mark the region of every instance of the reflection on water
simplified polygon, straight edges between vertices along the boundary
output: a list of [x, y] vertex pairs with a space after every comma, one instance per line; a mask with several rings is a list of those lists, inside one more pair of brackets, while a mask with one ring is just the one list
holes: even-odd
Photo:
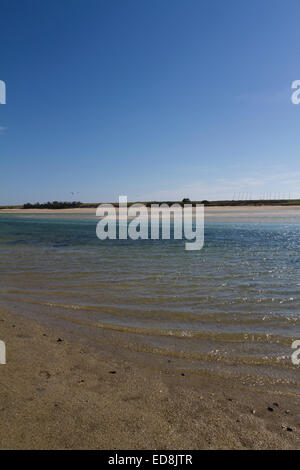
[[247, 377], [264, 377], [273, 383], [281, 381], [288, 384], [291, 390], [298, 391], [299, 369], [291, 364], [291, 344], [294, 339], [300, 339], [299, 293], [300, 241], [300, 216], [293, 214], [276, 216], [276, 211], [270, 209], [262, 214], [236, 214], [206, 216], [205, 245], [201, 251], [184, 251], [184, 241], [177, 240], [139, 241], [99, 241], [95, 235], [96, 219], [90, 215], [8, 215], [0, 214], [0, 303], [15, 311], [64, 324], [94, 339], [109, 335], [110, 340], [122, 348], [190, 361], [194, 369], [208, 368], [217, 372], [241, 374]]

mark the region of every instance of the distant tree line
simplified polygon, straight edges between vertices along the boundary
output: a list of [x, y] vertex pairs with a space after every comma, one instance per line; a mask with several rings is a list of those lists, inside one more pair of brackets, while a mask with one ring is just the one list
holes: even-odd
[[[234, 200], [212, 201], [205, 200], [197, 201], [192, 201], [188, 198], [185, 198], [181, 201], [164, 201], [166, 204], [171, 205], [176, 203], [182, 205], [189, 203], [194, 206], [197, 204], [203, 204], [206, 206], [248, 206], [252, 205], [261, 206], [270, 205], [274, 206], [279, 205], [300, 205], [300, 199], [280, 200]], [[40, 203], [38, 202], [33, 204], [27, 203], [22, 206], [0, 206], [0, 209], [18, 208], [29, 209], [57, 209], [80, 208], [97, 208], [100, 203], [83, 203], [76, 201], [70, 202], [66, 202], [52, 201], [54, 202]], [[150, 208], [152, 204], [161, 204], [163, 201], [147, 201], [149, 202], [141, 202]], [[119, 203], [112, 203], [113, 207], [118, 207]], [[134, 203], [128, 201], [128, 208]]]
[[29, 203], [27, 203], [23, 205], [23, 209], [59, 209], [78, 208], [82, 206], [81, 202], [75, 201], [71, 202], [63, 201], [54, 201], [52, 202], [40, 203], [38, 202], [33, 204]]

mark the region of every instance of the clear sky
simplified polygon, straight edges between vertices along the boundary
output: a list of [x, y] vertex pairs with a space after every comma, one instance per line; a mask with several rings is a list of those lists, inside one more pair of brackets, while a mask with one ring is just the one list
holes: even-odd
[[78, 200], [86, 202], [114, 201], [124, 194], [131, 200], [160, 200], [187, 197], [194, 199], [246, 198], [272, 194], [300, 196], [300, 105], [291, 104], [291, 83], [300, 78], [300, 1], [294, 0], [6, 0], [0, 0], [0, 78], [7, 84], [7, 104], [0, 106], [0, 205], [52, 200]]

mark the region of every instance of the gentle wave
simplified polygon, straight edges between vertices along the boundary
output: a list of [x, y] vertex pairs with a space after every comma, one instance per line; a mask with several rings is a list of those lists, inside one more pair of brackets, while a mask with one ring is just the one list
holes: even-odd
[[292, 383], [294, 370], [290, 359], [292, 339], [300, 339], [300, 256], [300, 213], [296, 224], [282, 217], [276, 221], [276, 212], [271, 214], [272, 222], [265, 224], [259, 219], [245, 222], [228, 220], [206, 224], [205, 245], [201, 252], [187, 253], [181, 241], [119, 242], [100, 242], [95, 235], [95, 221], [62, 218], [32, 217], [25, 219], [21, 217], [1, 217], [0, 256], [1, 285], [0, 292], [1, 304], [21, 313], [57, 322], [73, 330], [77, 328], [95, 342], [100, 335], [103, 342], [107, 337], [124, 349], [198, 362], [209, 367], [236, 367], [241, 371], [244, 366], [251, 376], [251, 365], [258, 374], [279, 366], [292, 373], [288, 380]]

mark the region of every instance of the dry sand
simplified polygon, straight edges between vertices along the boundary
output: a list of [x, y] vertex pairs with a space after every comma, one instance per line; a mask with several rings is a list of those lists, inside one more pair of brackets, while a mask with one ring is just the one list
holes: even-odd
[[6, 342], [7, 352], [7, 365], [0, 365], [0, 449], [9, 449], [190, 449], [300, 449], [300, 400], [297, 396], [273, 392], [262, 392], [250, 390], [237, 380], [219, 378], [208, 373], [196, 374], [176, 368], [176, 360], [161, 362], [144, 363], [142, 367], [139, 361], [130, 360], [117, 353], [100, 351], [49, 327], [1, 309], [0, 314], [0, 338]]
[[[272, 206], [270, 205], [258, 206], [252, 205], [254, 206], [209, 206], [205, 207], [205, 212], [212, 215], [215, 214], [221, 215], [226, 214], [243, 213], [254, 213], [252, 212], [263, 213], [267, 211], [278, 215], [278, 213], [282, 214], [291, 213], [300, 214], [300, 205], [276, 205]], [[69, 209], [4, 209], [0, 209], [0, 214], [20, 214], [24, 215], [29, 214], [76, 214], [96, 214], [96, 208], [73, 208]]]

